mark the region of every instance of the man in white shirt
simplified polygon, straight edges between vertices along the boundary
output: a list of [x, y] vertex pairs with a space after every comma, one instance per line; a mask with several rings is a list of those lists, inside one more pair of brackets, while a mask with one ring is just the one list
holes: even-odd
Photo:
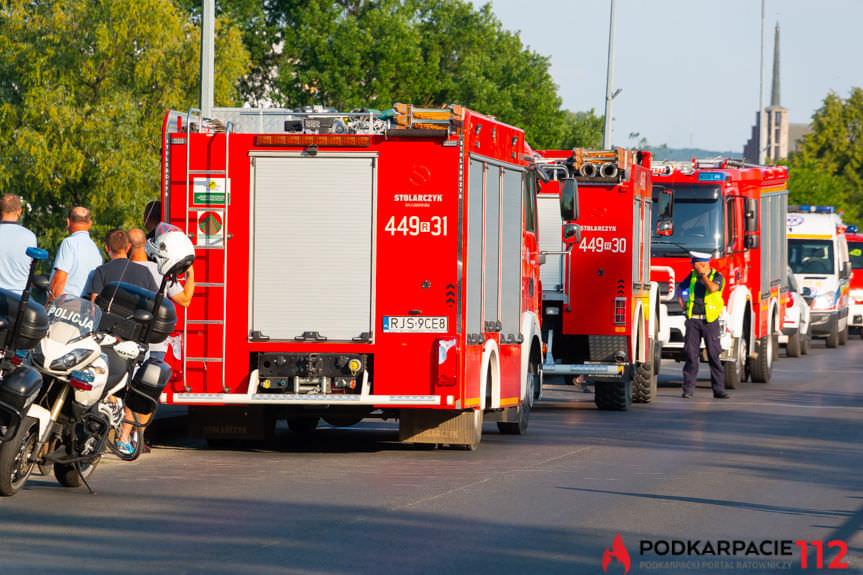
[[30, 269], [31, 259], [26, 253], [27, 247], [37, 247], [37, 241], [34, 233], [17, 222], [23, 212], [20, 197], [10, 193], [0, 197], [0, 287], [21, 294], [26, 284]]
[[67, 294], [77, 297], [82, 296], [93, 271], [103, 263], [103, 258], [99, 249], [90, 237], [89, 232], [92, 225], [92, 219], [90, 210], [84, 207], [78, 206], [71, 209], [67, 218], [67, 227], [70, 235], [61, 242], [54, 263], [54, 269], [49, 288], [50, 293], [49, 297], [56, 298], [63, 294]]

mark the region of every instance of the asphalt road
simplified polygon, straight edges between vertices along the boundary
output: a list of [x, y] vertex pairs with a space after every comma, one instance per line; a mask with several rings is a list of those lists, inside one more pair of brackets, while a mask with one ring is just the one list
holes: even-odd
[[[565, 385], [551, 385], [532, 415], [527, 436], [502, 436], [488, 423], [481, 447], [474, 453], [398, 445], [394, 423], [371, 421], [346, 429], [321, 428], [308, 440], [281, 429], [276, 445], [245, 444], [214, 451], [203, 442], [165, 434], [149, 454], [130, 464], [107, 456], [90, 481], [97, 493], [59, 487], [52, 477], [34, 476], [22, 493], [0, 501], [0, 573], [350, 574], [355, 573], [603, 573], [603, 557], [619, 533], [630, 562], [629, 574], [863, 572], [863, 341], [854, 337], [846, 347], [829, 351], [816, 342], [807, 358], [779, 358], [771, 384], [746, 384], [728, 400], [713, 400], [704, 368], [694, 400], [680, 399], [680, 364], [664, 362], [658, 400], [623, 413], [596, 411], [590, 394]], [[706, 544], [717, 548], [725, 541], [757, 546], [760, 554], [710, 555]], [[807, 543], [807, 569], [801, 569], [802, 555], [795, 541], [822, 542], [822, 569], [818, 569], [817, 543]], [[827, 569], [845, 544], [847, 569]], [[611, 559], [606, 573], [625, 573], [624, 564]], [[765, 555], [786, 540], [790, 555]], [[673, 555], [674, 545], [688, 545], [686, 553]]]

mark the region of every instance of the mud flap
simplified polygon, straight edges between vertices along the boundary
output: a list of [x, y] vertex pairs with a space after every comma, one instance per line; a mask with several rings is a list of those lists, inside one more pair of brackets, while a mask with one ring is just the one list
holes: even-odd
[[[400, 412], [399, 423], [399, 440], [404, 443], [471, 445], [475, 443], [477, 435], [476, 422], [476, 416], [473, 410], [456, 411], [452, 410], [404, 409]], [[482, 420], [480, 417], [480, 430]]]

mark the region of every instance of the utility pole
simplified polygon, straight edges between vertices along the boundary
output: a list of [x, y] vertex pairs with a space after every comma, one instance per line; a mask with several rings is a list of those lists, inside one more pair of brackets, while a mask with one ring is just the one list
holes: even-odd
[[760, 63], [760, 79], [759, 102], [759, 126], [760, 130], [758, 144], [758, 163], [762, 166], [765, 162], [765, 156], [767, 140], [767, 122], [765, 117], [764, 98], [764, 93], [765, 77], [764, 72], [765, 68], [764, 64], [765, 58], [764, 40], [765, 28], [765, 4], [766, 0], [761, 0], [761, 30]]
[[200, 102], [200, 106], [202, 117], [211, 118], [214, 104], [214, 32], [215, 10], [215, 0], [202, 0], [201, 43]]
[[612, 141], [612, 100], [623, 90], [619, 89], [614, 92], [613, 84], [614, 48], [615, 22], [615, 8], [616, 0], [611, 0], [609, 41], [608, 56], [607, 82], [604, 123], [603, 149], [609, 149]]

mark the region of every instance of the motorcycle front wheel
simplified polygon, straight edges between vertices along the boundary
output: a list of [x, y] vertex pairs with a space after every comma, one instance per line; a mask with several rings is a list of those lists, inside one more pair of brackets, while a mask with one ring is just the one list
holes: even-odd
[[35, 462], [35, 455], [34, 450], [38, 442], [38, 420], [26, 415], [22, 420], [18, 430], [12, 438], [0, 445], [0, 496], [14, 496], [25, 484], [32, 472]]

